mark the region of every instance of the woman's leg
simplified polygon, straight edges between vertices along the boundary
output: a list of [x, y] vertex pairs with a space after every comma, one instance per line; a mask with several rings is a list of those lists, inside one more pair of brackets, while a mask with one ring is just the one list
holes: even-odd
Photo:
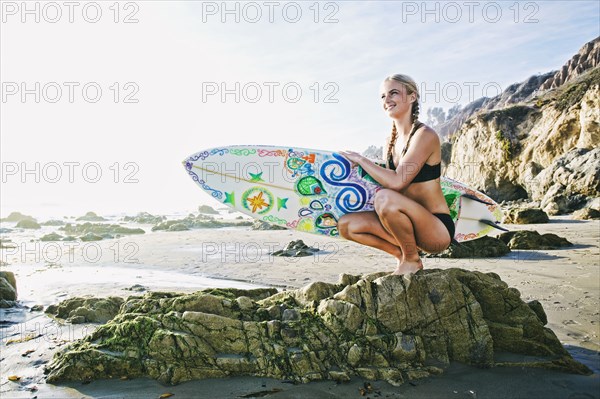
[[344, 215], [338, 220], [338, 229], [341, 236], [349, 240], [353, 241], [382, 250], [397, 258], [400, 262], [402, 259], [402, 252], [394, 238], [389, 232], [384, 229], [377, 215], [374, 211], [367, 211], [363, 212], [357, 212]]
[[374, 207], [383, 227], [394, 239], [398, 244], [403, 254], [403, 257], [394, 273], [401, 274], [415, 272], [423, 267], [418, 252], [419, 248], [431, 253], [442, 252], [449, 244], [451, 239], [446, 228], [442, 222], [424, 207], [415, 201], [395, 191], [388, 189], [381, 189], [374, 198]]

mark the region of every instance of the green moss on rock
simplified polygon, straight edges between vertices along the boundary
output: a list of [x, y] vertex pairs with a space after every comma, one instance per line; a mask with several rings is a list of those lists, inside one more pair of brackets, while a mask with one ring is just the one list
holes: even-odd
[[547, 357], [549, 367], [576, 373], [588, 373], [589, 369], [573, 360], [541, 319], [539, 308], [523, 302], [518, 291], [509, 287], [496, 275], [455, 269], [441, 270], [431, 269], [408, 276], [396, 276], [379, 273], [366, 276], [342, 276], [340, 284], [314, 283], [301, 289], [270, 295], [268, 290], [240, 290], [214, 289], [188, 294], [154, 293], [127, 298], [118, 315], [90, 335], [57, 354], [46, 370], [49, 382], [100, 378], [149, 376], [167, 384], [175, 384], [188, 380], [239, 375], [251, 375], [305, 382], [323, 379], [344, 380], [354, 375], [372, 379], [383, 379], [395, 385], [442, 372], [425, 364], [430, 361], [443, 362], [458, 361], [482, 367], [495, 366], [494, 351], [498, 350]]

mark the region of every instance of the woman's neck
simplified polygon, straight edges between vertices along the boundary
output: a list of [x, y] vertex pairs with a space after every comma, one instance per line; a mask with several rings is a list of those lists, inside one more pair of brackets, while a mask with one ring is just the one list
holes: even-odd
[[409, 115], [408, 117], [403, 117], [396, 119], [394, 119], [394, 121], [396, 128], [397, 133], [399, 137], [407, 137], [410, 133], [413, 124]]

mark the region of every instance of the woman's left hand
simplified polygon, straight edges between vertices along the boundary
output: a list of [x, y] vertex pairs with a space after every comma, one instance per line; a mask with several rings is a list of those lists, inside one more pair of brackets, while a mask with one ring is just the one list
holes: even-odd
[[347, 159], [353, 163], [353, 166], [360, 164], [360, 163], [364, 158], [363, 156], [356, 152], [350, 151], [340, 151], [339, 154], [343, 156]]

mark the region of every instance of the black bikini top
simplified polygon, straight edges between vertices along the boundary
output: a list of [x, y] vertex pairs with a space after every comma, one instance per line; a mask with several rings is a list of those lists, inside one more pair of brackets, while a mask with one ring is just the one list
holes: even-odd
[[[431, 165], [424, 163], [421, 169], [412, 181], [411, 183], [423, 182], [433, 180], [439, 178], [441, 175], [441, 163], [435, 164], [436, 165]], [[395, 170], [396, 168], [393, 161], [392, 157], [390, 157], [389, 162], [389, 169]]]
[[[433, 180], [439, 178], [441, 175], [441, 162], [435, 165], [431, 165], [424, 163], [421, 169], [415, 177], [411, 182], [412, 183], [423, 182]], [[388, 156], [388, 167], [393, 170], [397, 169], [393, 160], [393, 155], [391, 152]], [[422, 125], [423, 124], [419, 124], [415, 129], [415, 133]]]

